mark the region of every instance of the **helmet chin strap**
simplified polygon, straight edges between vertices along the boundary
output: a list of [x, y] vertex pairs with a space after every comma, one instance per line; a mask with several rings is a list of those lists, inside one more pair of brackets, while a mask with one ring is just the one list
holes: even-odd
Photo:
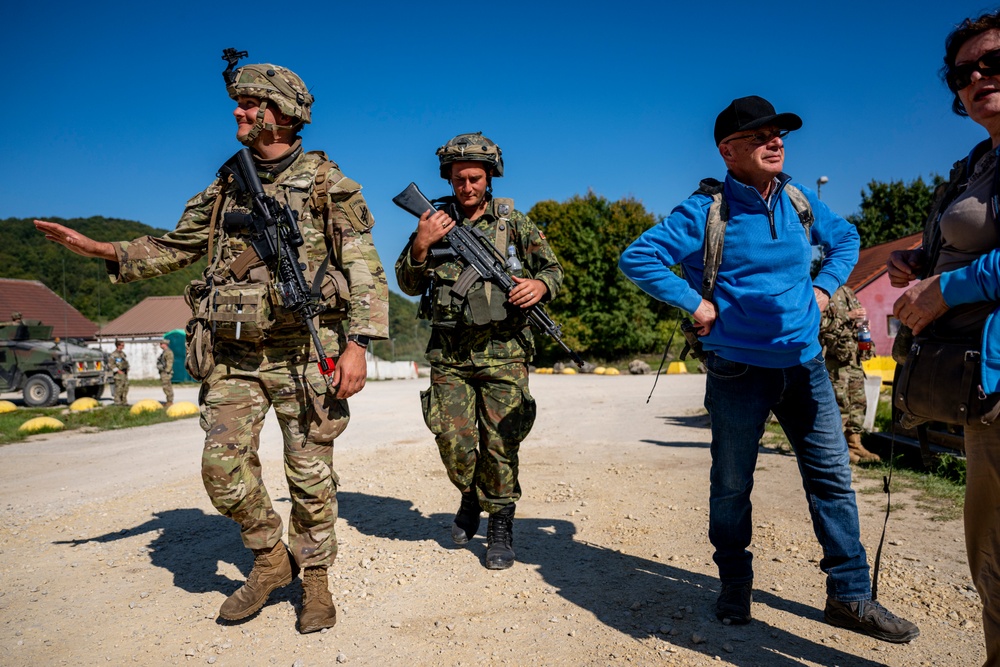
[[295, 125], [280, 125], [264, 122], [265, 112], [267, 108], [268, 100], [262, 99], [257, 110], [256, 121], [250, 132], [244, 137], [237, 136], [238, 140], [247, 147], [252, 147], [260, 133], [264, 130], [270, 131], [276, 137], [278, 130], [294, 130]]

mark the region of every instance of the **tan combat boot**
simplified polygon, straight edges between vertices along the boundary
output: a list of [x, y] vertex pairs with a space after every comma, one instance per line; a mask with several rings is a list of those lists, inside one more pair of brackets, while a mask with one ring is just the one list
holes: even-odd
[[291, 558], [283, 542], [279, 541], [270, 549], [254, 549], [255, 558], [253, 568], [245, 584], [225, 600], [220, 609], [219, 616], [228, 621], [240, 620], [254, 614], [264, 605], [272, 591], [290, 583], [297, 573], [298, 567]]
[[876, 454], [871, 452], [864, 447], [861, 442], [861, 436], [857, 433], [853, 433], [846, 436], [849, 450], [850, 463], [867, 462], [877, 462], [881, 461], [880, 457]]
[[328, 586], [326, 566], [306, 567], [302, 577], [303, 592], [301, 608], [299, 614], [299, 632], [305, 634], [332, 627], [336, 624], [336, 610]]

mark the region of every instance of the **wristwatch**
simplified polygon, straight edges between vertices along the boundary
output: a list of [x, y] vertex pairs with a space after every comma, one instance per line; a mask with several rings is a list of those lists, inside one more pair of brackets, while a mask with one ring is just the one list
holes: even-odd
[[355, 334], [347, 335], [347, 341], [355, 343], [361, 347], [367, 349], [367, 348], [371, 339], [367, 336]]

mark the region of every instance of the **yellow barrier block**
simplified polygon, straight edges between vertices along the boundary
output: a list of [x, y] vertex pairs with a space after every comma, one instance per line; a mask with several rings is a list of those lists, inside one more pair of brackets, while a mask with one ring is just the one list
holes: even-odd
[[199, 410], [198, 406], [190, 402], [182, 401], [173, 404], [165, 413], [170, 417], [183, 417], [198, 414]]
[[567, 368], [562, 369], [561, 374], [572, 375], [577, 374], [577, 370], [575, 368], [567, 367]]
[[890, 356], [877, 356], [862, 362], [862, 366], [869, 377], [879, 376], [882, 380], [883, 387], [891, 384], [894, 374], [896, 366], [895, 360]]
[[15, 411], [18, 407], [13, 403], [3, 399], [0, 403], [0, 414]]
[[77, 399], [71, 403], [69, 407], [70, 411], [87, 411], [99, 407], [99, 402], [95, 399], [91, 397], [85, 397]]
[[31, 433], [39, 431], [44, 429], [49, 430], [61, 430], [65, 427], [62, 422], [55, 418], [54, 417], [37, 417], [29, 420], [22, 424], [18, 430]]
[[669, 364], [667, 371], [667, 374], [686, 374], [688, 371], [685, 363], [681, 361], [674, 361]]
[[602, 375], [606, 373], [606, 367], [600, 366], [599, 366], [594, 369], [593, 373], [598, 375]]
[[604, 374], [607, 375], [616, 375], [614, 376], [620, 375], [620, 371], [618, 369], [614, 368], [607, 368]]
[[159, 401], [151, 399], [144, 399], [133, 405], [130, 410], [130, 414], [135, 415], [141, 414], [141, 412], [162, 410], [163, 408]]

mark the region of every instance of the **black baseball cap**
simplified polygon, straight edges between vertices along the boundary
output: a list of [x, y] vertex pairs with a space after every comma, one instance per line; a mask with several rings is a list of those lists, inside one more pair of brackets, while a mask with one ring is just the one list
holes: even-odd
[[799, 130], [802, 126], [802, 120], [798, 115], [791, 113], [777, 114], [773, 105], [762, 97], [756, 96], [749, 96], [733, 100], [728, 107], [719, 114], [716, 120], [714, 132], [715, 139], [717, 146], [729, 135], [743, 131], [756, 129], [768, 125], [774, 125], [783, 130]]

